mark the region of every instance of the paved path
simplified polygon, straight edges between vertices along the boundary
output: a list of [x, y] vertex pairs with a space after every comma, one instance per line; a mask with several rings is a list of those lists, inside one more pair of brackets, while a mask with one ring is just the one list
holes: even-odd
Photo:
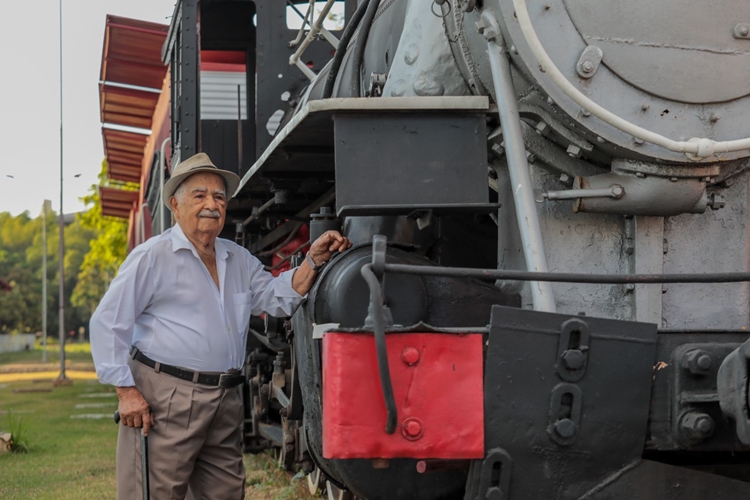
[[[48, 371], [44, 372], [16, 373], [0, 373], [0, 383], [4, 383], [20, 381], [24, 381], [42, 379], [47, 379], [51, 380], [57, 378], [59, 371]], [[96, 380], [96, 373], [94, 372], [71, 370], [66, 370], [67, 377], [76, 380]]]

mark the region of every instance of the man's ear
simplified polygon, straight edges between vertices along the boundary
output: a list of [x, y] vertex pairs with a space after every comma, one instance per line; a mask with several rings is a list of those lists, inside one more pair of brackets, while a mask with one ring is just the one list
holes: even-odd
[[176, 197], [175, 196], [171, 196], [169, 202], [172, 212], [173, 216], [175, 215], [178, 207], [178, 201]]

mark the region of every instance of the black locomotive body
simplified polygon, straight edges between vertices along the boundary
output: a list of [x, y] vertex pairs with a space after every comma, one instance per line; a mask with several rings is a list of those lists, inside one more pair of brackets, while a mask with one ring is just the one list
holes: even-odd
[[[666, 273], [698, 272], [679, 249], [725, 222], [745, 233], [748, 150], [715, 151], [707, 138], [689, 156], [625, 133], [549, 83], [551, 68], [532, 59], [534, 49], [515, 7], [526, 4], [556, 65], [568, 64], [563, 48], [550, 43], [557, 25], [542, 16], [567, 9], [574, 22], [581, 2], [438, 0], [285, 1], [281, 0], [178, 0], [162, 55], [170, 69], [172, 164], [201, 150], [244, 179], [229, 206], [224, 236], [238, 242], [263, 259], [272, 272], [298, 264], [308, 242], [328, 228], [340, 229], [355, 246], [329, 262], [294, 318], [253, 318], [247, 347], [244, 437], [248, 453], [274, 448], [285, 468], [307, 471], [312, 488], [327, 481], [330, 497], [369, 499], [737, 499], [750, 497], [747, 323], [721, 314], [721, 303], [747, 299], [742, 276], [703, 278], [711, 288], [684, 298], [675, 279]], [[219, 53], [241, 54], [245, 70], [236, 118], [207, 116], [211, 86], [205, 64]], [[601, 38], [604, 56], [592, 48], [561, 70], [593, 99], [628, 91], [595, 86], [619, 66], [609, 37], [582, 37], [591, 48]], [[644, 75], [638, 91], [707, 109], [730, 95], [700, 103], [697, 97], [661, 95]], [[716, 327], [693, 319], [716, 304]], [[534, 272], [569, 272], [558, 286]], [[624, 116], [648, 114], [646, 105], [634, 99]], [[686, 111], [667, 126], [693, 127]], [[346, 444], [325, 429], [346, 425]], [[715, 258], [729, 271], [743, 271], [732, 259]], [[717, 10], [745, 9], [740, 2], [727, 2]], [[561, 45], [574, 43], [561, 26]], [[733, 215], [718, 219], [708, 207]], [[289, 28], [296, 16], [304, 28]]]

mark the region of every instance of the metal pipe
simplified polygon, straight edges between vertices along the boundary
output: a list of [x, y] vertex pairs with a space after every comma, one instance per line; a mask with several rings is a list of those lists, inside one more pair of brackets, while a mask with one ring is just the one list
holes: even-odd
[[375, 342], [379, 372], [387, 413], [387, 418], [385, 430], [386, 434], [394, 434], [398, 420], [398, 413], [393, 390], [388, 361], [386, 345], [385, 324], [383, 306], [383, 296], [380, 282], [374, 272], [372, 264], [366, 264], [361, 269], [361, 274], [369, 286], [370, 294], [370, 301], [368, 318], [372, 318], [373, 331]]
[[363, 62], [365, 49], [369, 35], [370, 30], [380, 4], [380, 0], [369, 0], [364, 16], [361, 27], [358, 33], [355, 41], [352, 65], [352, 75], [351, 90], [353, 97], [361, 97], [361, 67]]
[[274, 205], [276, 201], [275, 198], [271, 198], [271, 199], [258, 208], [258, 210], [248, 217], [242, 224], [246, 226], [256, 219], [264, 212], [269, 208]]
[[[709, 199], [706, 189], [706, 183], [701, 179], [670, 178], [653, 176], [642, 178], [632, 175], [624, 175], [611, 172], [589, 177], [576, 177], [573, 186], [584, 193], [607, 188], [614, 184], [622, 187], [624, 195], [618, 198], [579, 196], [573, 204], [573, 212], [602, 213], [644, 216], [666, 217], [689, 213], [704, 213], [709, 205]], [[716, 204], [715, 209], [720, 207]]]
[[[496, 20], [491, 12], [485, 11], [482, 15], [482, 20], [486, 23], [492, 24], [495, 36], [488, 37], [488, 48], [489, 58], [505, 145], [506, 155], [527, 270], [547, 273], [548, 269], [540, 226], [526, 154], [518, 109], [510, 69], [508, 54]], [[536, 311], [555, 312], [555, 304], [551, 284], [531, 282], [533, 306]], [[486, 28], [486, 36], [491, 32]]]
[[[289, 65], [295, 65], [311, 80], [315, 78], [315, 73], [308, 68], [305, 64], [300, 61], [300, 58], [306, 49], [322, 29], [322, 24], [326, 18], [335, 1], [336, 0], [328, 0], [324, 6], [321, 12], [316, 20], [313, 24], [308, 34], [294, 53], [289, 60]], [[338, 45], [338, 41], [335, 43], [329, 40], [336, 49]]]
[[364, 0], [358, 5], [349, 22], [346, 26], [342, 34], [327, 77], [322, 98], [325, 99], [332, 97], [333, 88], [350, 41], [352, 37], [363, 17], [367, 9], [369, 2], [374, 0]]
[[165, 219], [165, 211], [163, 201], [163, 192], [165, 181], [164, 171], [166, 167], [165, 151], [167, 143], [171, 141], [171, 138], [165, 138], [160, 147], [160, 179], [159, 202], [158, 204], [159, 208], [159, 221], [160, 233], [164, 233], [166, 224]]
[[727, 283], [750, 282], [750, 272], [708, 273], [676, 274], [646, 274], [606, 275], [571, 273], [532, 272], [526, 271], [491, 269], [460, 268], [433, 266], [422, 266], [403, 264], [390, 264], [386, 263], [384, 267], [385, 272], [410, 275], [470, 278], [487, 281], [498, 280], [507, 280], [553, 282], [596, 284], [652, 284], [675, 283]]

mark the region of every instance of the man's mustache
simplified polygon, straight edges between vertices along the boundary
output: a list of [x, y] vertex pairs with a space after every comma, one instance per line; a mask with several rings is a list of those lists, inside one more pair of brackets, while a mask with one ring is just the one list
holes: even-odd
[[203, 210], [199, 213], [199, 217], [204, 218], [210, 218], [219, 219], [221, 215], [219, 211], [217, 210], [212, 211], [207, 209], [204, 210]]

